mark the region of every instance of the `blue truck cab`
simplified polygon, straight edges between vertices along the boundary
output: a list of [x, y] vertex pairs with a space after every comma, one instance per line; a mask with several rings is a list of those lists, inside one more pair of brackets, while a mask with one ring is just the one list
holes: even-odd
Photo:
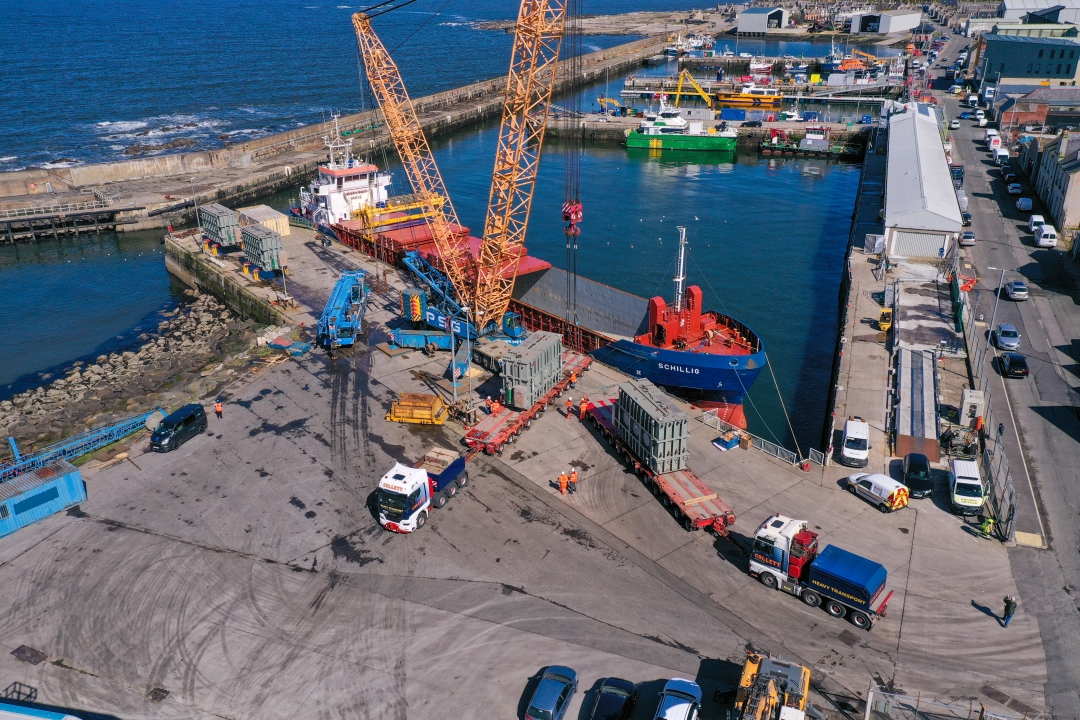
[[329, 349], [352, 346], [357, 338], [363, 331], [363, 320], [365, 312], [365, 306], [369, 291], [365, 284], [365, 270], [347, 271], [337, 280], [319, 321], [318, 332], [319, 344]]
[[817, 534], [808, 530], [806, 521], [788, 518], [778, 514], [764, 521], [756, 532], [749, 563], [751, 575], [757, 578], [767, 587], [781, 590], [800, 598], [810, 607], [823, 607], [828, 614], [840, 618], [847, 617], [857, 628], [870, 630], [879, 618], [885, 617], [887, 605], [892, 595], [891, 591], [876, 610], [872, 607], [883, 591], [887, 581], [887, 571], [881, 564], [837, 547], [829, 545], [819, 552]]
[[438, 447], [432, 447], [411, 467], [397, 463], [378, 482], [377, 496], [380, 525], [391, 531], [401, 533], [410, 533], [424, 526], [431, 507], [442, 507], [457, 494], [458, 490], [468, 483], [465, 458], [458, 453]]

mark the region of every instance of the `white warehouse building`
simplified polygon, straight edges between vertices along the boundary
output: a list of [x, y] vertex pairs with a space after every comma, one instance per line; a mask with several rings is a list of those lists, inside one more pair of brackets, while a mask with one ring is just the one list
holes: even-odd
[[1020, 22], [1030, 13], [1035, 13], [1041, 15], [1048, 10], [1053, 10], [1051, 21], [1061, 23], [1080, 23], [1080, 0], [1002, 0], [998, 9], [998, 17], [1015, 22]]
[[911, 103], [905, 111], [889, 117], [888, 156], [885, 203], [885, 246], [888, 257], [936, 259], [947, 256], [952, 252], [962, 230], [962, 218], [940, 132], [936, 109], [929, 105]]
[[788, 10], [781, 8], [749, 8], [739, 13], [737, 19], [737, 32], [741, 35], [762, 35], [786, 28], [790, 18]]
[[912, 31], [922, 23], [922, 13], [918, 10], [891, 10], [879, 12], [872, 11], [853, 14], [851, 18], [851, 34], [880, 34], [884, 35]]

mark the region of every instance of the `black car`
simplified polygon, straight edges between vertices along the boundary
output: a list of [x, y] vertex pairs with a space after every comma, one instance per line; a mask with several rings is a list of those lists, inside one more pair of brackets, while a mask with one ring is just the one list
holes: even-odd
[[1019, 353], [1007, 352], [1009, 353], [1002, 353], [999, 359], [999, 368], [1003, 376], [1009, 378], [1026, 378], [1029, 374], [1029, 368], [1025, 356]]
[[201, 405], [193, 403], [185, 406], [174, 412], [165, 418], [154, 428], [151, 438], [150, 449], [156, 452], [168, 452], [174, 450], [191, 438], [205, 431], [208, 426], [207, 416], [204, 409]]
[[962, 222], [962, 226], [967, 227], [971, 226], [972, 222], [972, 217], [970, 213], [966, 212], [961, 212]]
[[635, 684], [627, 680], [612, 677], [604, 679], [597, 693], [595, 702], [589, 716], [590, 720], [625, 720], [633, 713], [637, 699], [637, 692]]
[[1006, 172], [1003, 176], [1003, 180], [1006, 184], [1010, 184], [1016, 182], [1016, 175], [1011, 172]]
[[909, 490], [911, 497], [916, 498], [930, 497], [932, 493], [932, 475], [929, 460], [925, 455], [917, 453], [911, 453], [906, 455], [903, 461], [903, 475], [902, 482]]
[[752, 120], [741, 123], [741, 127], [756, 128], [762, 127], [762, 122], [758, 120]]

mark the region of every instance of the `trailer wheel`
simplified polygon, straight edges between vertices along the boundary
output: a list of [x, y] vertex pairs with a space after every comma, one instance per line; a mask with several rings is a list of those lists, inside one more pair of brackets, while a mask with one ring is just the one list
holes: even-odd
[[563, 393], [563, 391], [564, 390], [561, 389], [557, 390], [555, 396], [557, 397], [561, 397]]
[[768, 572], [764, 572], [759, 577], [761, 583], [769, 589], [776, 589], [778, 586], [777, 578], [772, 574]]
[[667, 508], [670, 508], [672, 504], [670, 497], [665, 494], [661, 499], [662, 505]]
[[833, 600], [830, 600], [825, 603], [825, 609], [827, 613], [835, 617], [842, 618], [846, 613], [846, 608], [839, 603]]
[[503, 444], [498, 444], [500, 445], [496, 446], [495, 453], [497, 455], [501, 455], [503, 451]]
[[659, 498], [662, 494], [662, 490], [659, 484], [653, 481], [650, 486], [651, 491]]
[[432, 498], [432, 503], [435, 507], [440, 508], [444, 507], [447, 502], [447, 498], [444, 492], [437, 492]]
[[533, 419], [533, 418], [530, 417], [525, 421], [524, 426], [526, 428], [532, 427], [531, 426]]
[[422, 513], [417, 517], [416, 526], [417, 530], [421, 529], [426, 523], [427, 517], [427, 513]]
[[510, 433], [506, 440], [507, 445], [508, 444], [513, 444], [515, 440], [516, 435], [514, 433]]
[[469, 477], [467, 472], [463, 472], [461, 476], [456, 481], [459, 487], [459, 488], [463, 488], [467, 485], [469, 481]]
[[802, 598], [803, 602], [810, 607], [819, 607], [821, 603], [821, 597], [815, 591], [807, 591], [803, 593]]
[[451, 482], [444, 491], [448, 498], [452, 498], [456, 495], [458, 490], [458, 486], [456, 482]]
[[684, 517], [683, 522], [683, 526], [688, 532], [692, 532], [698, 529], [697, 527], [689, 517]]
[[860, 629], [869, 630], [871, 626], [870, 618], [864, 613], [860, 611], [855, 611], [851, 613], [850, 620], [854, 625]]

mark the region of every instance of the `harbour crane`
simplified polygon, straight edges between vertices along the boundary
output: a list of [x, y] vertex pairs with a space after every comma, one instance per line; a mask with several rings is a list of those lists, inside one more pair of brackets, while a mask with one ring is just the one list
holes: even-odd
[[370, 17], [363, 13], [354, 13], [352, 20], [372, 91], [383, 112], [389, 132], [409, 180], [416, 203], [423, 205], [422, 212], [431, 228], [441, 266], [457, 295], [455, 306], [464, 310], [477, 333], [499, 328], [508, 309], [520, 261], [534, 193], [548, 111], [555, 79], [566, 16], [566, 0], [522, 0], [515, 28], [515, 37], [484, 230], [478, 257], [473, 256], [400, 75], [396, 64], [371, 27]]

